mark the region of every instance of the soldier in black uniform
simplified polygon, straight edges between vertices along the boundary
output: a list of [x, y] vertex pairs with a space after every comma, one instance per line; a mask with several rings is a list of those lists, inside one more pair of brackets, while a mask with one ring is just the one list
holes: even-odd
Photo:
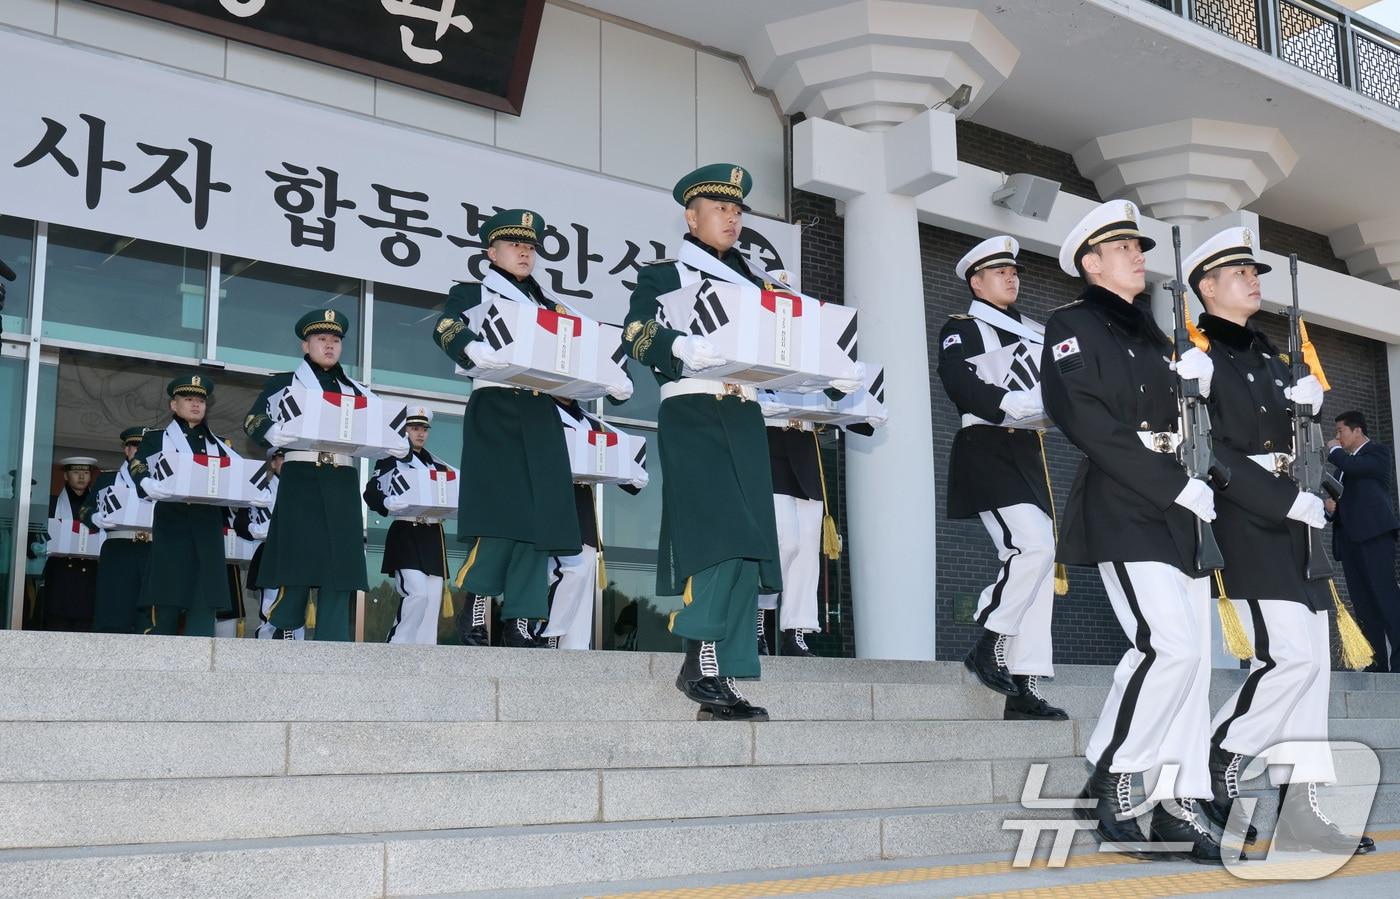
[[[45, 563], [39, 606], [45, 631], [87, 632], [92, 630], [96, 600], [99, 565], [96, 559], [50, 556]], [[97, 460], [90, 457], [70, 457], [62, 460], [64, 485], [60, 492], [50, 499], [48, 517], [70, 522], [80, 520], [79, 512], [90, 491]]]
[[278, 491], [279, 477], [285, 451], [280, 448], [273, 448], [267, 452], [269, 475], [267, 486], [272, 502], [267, 508], [241, 507], [235, 511], [232, 527], [241, 538], [257, 543], [246, 573], [246, 586], [258, 594], [260, 622], [255, 632], [257, 639], [285, 639], [304, 640], [305, 626], [294, 629], [288, 635], [271, 624], [269, 616], [280, 591], [279, 587], [263, 583], [261, 575], [261, 561]]
[[[1172, 344], [1155, 324], [1145, 303], [1134, 302], [1146, 287], [1145, 253], [1156, 244], [1138, 230], [1138, 210], [1131, 202], [1113, 201], [1095, 208], [1070, 233], [1060, 252], [1061, 269], [1083, 277], [1087, 286], [1079, 300], [1054, 312], [1046, 324], [1042, 387], [1047, 412], [1084, 455], [1071, 489], [1058, 554], [1065, 564], [1098, 566], [1114, 611], [1131, 645], [1115, 671], [1113, 685], [1085, 753], [1095, 767], [1082, 796], [1099, 802], [1075, 814], [1097, 821], [1097, 836], [1113, 843], [1142, 843], [1142, 835], [1130, 814], [1132, 775], [1142, 772], [1148, 798], [1158, 802], [1151, 819], [1152, 839], [1192, 846], [1183, 856], [1201, 862], [1220, 863], [1220, 845], [1198, 818], [1194, 800], [1211, 798], [1207, 745], [1209, 735], [1210, 593], [1208, 579], [1194, 573], [1195, 518], [1214, 520], [1213, 490], [1202, 480], [1188, 477], [1174, 450], [1180, 438], [1178, 394], [1180, 380], [1195, 380], [1208, 397], [1212, 367], [1209, 356], [1194, 348], [1172, 363]], [[1175, 780], [1165, 776], [1165, 766], [1177, 766]]]
[[774, 495], [774, 507], [783, 585], [782, 593], [760, 593], [758, 599], [757, 633], [759, 655], [769, 654], [764, 617], [768, 611], [777, 610], [777, 621], [781, 634], [777, 651], [784, 656], [815, 657], [803, 639], [806, 633], [820, 631], [817, 603], [824, 505], [816, 427], [812, 422], [769, 417], [765, 408], [765, 422]]
[[1215, 234], [1185, 260], [1186, 277], [1208, 312], [1198, 322], [1216, 369], [1209, 403], [1214, 451], [1231, 472], [1229, 488], [1218, 492], [1216, 534], [1225, 562], [1221, 581], [1251, 639], [1255, 652], [1248, 679], [1218, 711], [1212, 724], [1210, 763], [1214, 800], [1204, 805], [1207, 816], [1224, 828], [1232, 801], [1238, 796], [1238, 774], [1244, 757], [1267, 754], [1280, 788], [1280, 809], [1289, 784], [1305, 787], [1308, 801], [1297, 796], [1280, 817], [1274, 845], [1287, 850], [1316, 848], [1331, 852], [1360, 853], [1374, 849], [1373, 841], [1345, 836], [1323, 813], [1317, 803], [1317, 783], [1337, 780], [1327, 742], [1331, 656], [1328, 611], [1333, 602], [1329, 582], [1331, 570], [1325, 555], [1312, 558], [1312, 578], [1308, 577], [1308, 528], [1325, 528], [1324, 504], [1318, 496], [1302, 491], [1288, 473], [1294, 426], [1290, 401], [1319, 410], [1324, 388], [1312, 374], [1293, 385], [1289, 367], [1266, 336], [1247, 324], [1261, 302], [1259, 276], [1271, 267], [1254, 259], [1255, 233], [1237, 226]]
[[99, 499], [103, 491], [113, 488], [122, 469], [135, 455], [145, 433], [145, 427], [130, 427], [120, 433], [125, 460], [117, 470], [101, 473], [86, 497], [79, 512], [80, 519], [87, 525], [104, 529], [107, 533], [100, 553], [93, 630], [100, 633], [134, 633], [137, 623], [137, 612], [142, 584], [149, 564], [151, 537], [150, 531], [109, 528], [99, 508]]
[[190, 374], [172, 379], [167, 386], [173, 422], [165, 428], [149, 429], [127, 467], [141, 495], [155, 501], [150, 559], [140, 598], [140, 628], [142, 633], [213, 637], [216, 612], [229, 606], [229, 596], [223, 537], [226, 510], [221, 506], [187, 503], [173, 498], [150, 473], [149, 462], [156, 453], [186, 452], [214, 457], [228, 454], [230, 449], [211, 432], [206, 421], [207, 406], [214, 394], [214, 384], [206, 375]]
[[385, 495], [384, 479], [397, 469], [427, 468], [446, 472], [448, 467], [434, 459], [425, 446], [431, 425], [432, 411], [425, 406], [410, 406], [406, 422], [406, 433], [411, 446], [410, 458], [401, 461], [391, 457], [378, 461], [362, 494], [367, 506], [380, 515], [393, 518], [385, 539], [382, 572], [392, 577], [401, 598], [400, 608], [388, 635], [388, 642], [398, 644], [436, 645], [443, 598], [446, 558], [444, 532], [441, 518], [398, 517], [397, 513], [409, 504], [399, 495]]
[[1005, 719], [1067, 720], [1064, 710], [1050, 705], [1039, 691], [1038, 678], [1053, 675], [1051, 628], [1054, 599], [1055, 538], [1054, 515], [1041, 429], [1046, 425], [1037, 369], [1045, 329], [1013, 308], [1019, 293], [1019, 243], [1004, 234], [979, 243], [960, 259], [954, 272], [967, 282], [974, 299], [966, 315], [951, 315], [940, 335], [939, 373], [945, 389], [961, 415], [961, 427], [953, 441], [949, 467], [948, 518], [980, 518], [991, 537], [1002, 566], [996, 581], [983, 590], [974, 615], [983, 632], [964, 662], [986, 687], [1005, 695]]

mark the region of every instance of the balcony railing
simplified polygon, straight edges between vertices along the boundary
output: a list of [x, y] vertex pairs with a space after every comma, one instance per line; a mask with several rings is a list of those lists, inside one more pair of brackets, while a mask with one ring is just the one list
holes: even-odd
[[1343, 85], [1391, 107], [1400, 108], [1400, 37], [1343, 7], [1323, 0], [1146, 0], [1158, 6], [1335, 83]]

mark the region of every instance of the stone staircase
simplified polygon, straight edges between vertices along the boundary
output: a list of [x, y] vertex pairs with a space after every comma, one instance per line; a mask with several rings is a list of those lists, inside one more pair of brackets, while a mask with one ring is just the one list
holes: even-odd
[[[1071, 722], [1002, 722], [1001, 699], [968, 682], [961, 664], [767, 658], [762, 681], [743, 690], [774, 713], [768, 724], [701, 722], [672, 683], [680, 658], [672, 654], [538, 651], [0, 632], [0, 897], [381, 897], [428, 896], [965, 853], [1010, 852], [1019, 836], [1001, 828], [1006, 816], [1026, 816], [1017, 803], [1031, 762], [1050, 762], [1045, 794], [1072, 797], [1085, 780], [1082, 750], [1109, 683], [1108, 668], [1062, 666], [1047, 693], [1073, 715]], [[1400, 821], [1400, 704], [1400, 678], [1346, 673], [1333, 679], [1333, 736], [1363, 741], [1380, 751], [1384, 782], [1373, 820]], [[1213, 702], [1223, 701], [1243, 674], [1216, 672]]]

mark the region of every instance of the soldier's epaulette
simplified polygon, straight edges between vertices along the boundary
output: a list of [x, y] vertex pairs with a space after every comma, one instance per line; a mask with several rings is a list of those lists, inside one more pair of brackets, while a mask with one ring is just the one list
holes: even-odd
[[645, 266], [668, 264], [674, 264], [678, 262], [678, 259], [672, 258], [667, 258], [665, 259], [659, 259], [644, 263]]
[[954, 320], [970, 320], [974, 319], [974, 316], [968, 314], [958, 313], [949, 314], [948, 318]]

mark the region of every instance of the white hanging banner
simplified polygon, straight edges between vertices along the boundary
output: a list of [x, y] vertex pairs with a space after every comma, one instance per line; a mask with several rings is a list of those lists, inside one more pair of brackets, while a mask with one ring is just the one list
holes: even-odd
[[[21, 33], [0, 30], [0, 83], [16, 87], [5, 94], [5, 127], [0, 128], [0, 213], [441, 293], [455, 280], [480, 279], [487, 267], [478, 227], [498, 209], [526, 206], [547, 220], [535, 276], [547, 290], [599, 321], [622, 323], [638, 266], [677, 253], [685, 222], [670, 193], [245, 87]], [[762, 270], [800, 267], [799, 228], [755, 215], [747, 217], [739, 249]]]

